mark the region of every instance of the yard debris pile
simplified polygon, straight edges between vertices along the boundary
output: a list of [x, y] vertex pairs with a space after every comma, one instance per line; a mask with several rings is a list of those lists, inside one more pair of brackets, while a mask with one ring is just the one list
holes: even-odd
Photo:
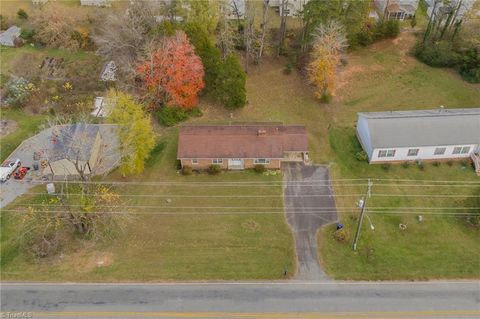
[[110, 61], [106, 63], [101, 73], [100, 78], [101, 81], [116, 81], [117, 79], [116, 77], [117, 67], [114, 61]]
[[2, 136], [2, 137], [12, 133], [17, 129], [17, 124], [15, 121], [11, 120], [1, 120], [0, 123], [0, 136]]
[[62, 69], [63, 69], [64, 58], [60, 58], [50, 57], [46, 56], [48, 57], [45, 57], [40, 66], [40, 69], [44, 71], [48, 77], [57, 76], [61, 76], [60, 71]]

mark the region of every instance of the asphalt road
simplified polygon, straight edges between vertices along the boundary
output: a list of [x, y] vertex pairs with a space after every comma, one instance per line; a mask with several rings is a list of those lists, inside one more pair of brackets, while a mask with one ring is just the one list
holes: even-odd
[[[317, 232], [319, 228], [327, 224], [337, 221], [336, 207], [332, 189], [329, 182], [329, 172], [327, 166], [306, 166], [300, 163], [285, 163], [282, 167], [284, 174], [284, 179], [286, 183], [284, 187], [284, 194], [289, 196], [284, 199], [287, 220], [291, 227], [294, 237], [298, 262], [298, 269], [295, 279], [302, 280], [327, 280], [327, 277], [321, 268], [319, 262], [317, 244]], [[318, 197], [293, 197], [293, 195], [323, 195]], [[315, 209], [317, 213], [310, 213]]]
[[480, 282], [439, 282], [421, 283], [401, 282], [357, 283], [280, 282], [274, 283], [206, 283], [160, 284], [1, 284], [1, 302], [2, 318], [6, 318], [7, 312], [31, 312], [32, 318], [126, 318], [143, 317], [166, 318], [385, 318], [480, 318]]

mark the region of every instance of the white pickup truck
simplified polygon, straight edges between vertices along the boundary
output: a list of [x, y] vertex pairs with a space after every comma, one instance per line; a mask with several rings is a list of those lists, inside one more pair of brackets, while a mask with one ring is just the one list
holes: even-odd
[[0, 182], [5, 182], [8, 180], [18, 167], [20, 167], [21, 163], [19, 159], [16, 159], [16, 160], [3, 163], [0, 167]]

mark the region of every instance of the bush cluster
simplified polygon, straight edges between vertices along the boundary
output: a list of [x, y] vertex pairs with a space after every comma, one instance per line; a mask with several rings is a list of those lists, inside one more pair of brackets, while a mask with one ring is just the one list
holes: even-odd
[[456, 68], [462, 77], [467, 81], [473, 83], [480, 83], [480, 54], [477, 48], [472, 47], [472, 48], [465, 50], [457, 50], [451, 42], [443, 41], [439, 41], [437, 42], [428, 42], [424, 43], [420, 42], [416, 44], [413, 52], [417, 59], [426, 64], [435, 67], [452, 67]]
[[384, 21], [379, 21], [373, 25], [366, 25], [361, 32], [348, 37], [349, 41], [351, 47], [355, 47], [358, 45], [362, 46], [366, 46], [371, 44], [377, 41], [388, 38], [395, 38], [399, 35], [400, 31], [400, 23], [396, 20], [388, 20]]
[[198, 117], [202, 115], [201, 109], [195, 108], [190, 110], [186, 110], [176, 107], [167, 107], [165, 106], [155, 112], [155, 114], [160, 124], [170, 127], [188, 119], [191, 116]]
[[220, 165], [216, 164], [211, 164], [208, 169], [208, 173], [212, 175], [216, 175], [220, 173], [221, 172], [221, 168]]
[[192, 175], [193, 171], [191, 167], [189, 166], [183, 166], [182, 170], [182, 174], [186, 176], [191, 175]]
[[266, 167], [265, 166], [261, 164], [258, 164], [254, 166], [254, 170], [255, 172], [260, 174], [265, 172], [266, 171]]

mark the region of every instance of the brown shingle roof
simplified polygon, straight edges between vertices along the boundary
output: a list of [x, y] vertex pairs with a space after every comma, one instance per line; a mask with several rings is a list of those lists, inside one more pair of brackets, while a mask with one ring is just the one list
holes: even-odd
[[243, 124], [241, 125], [185, 125], [180, 128], [177, 158], [181, 159], [184, 158], [283, 158], [284, 152], [291, 151], [306, 152], [308, 144], [305, 126], [297, 125], [267, 124]]

